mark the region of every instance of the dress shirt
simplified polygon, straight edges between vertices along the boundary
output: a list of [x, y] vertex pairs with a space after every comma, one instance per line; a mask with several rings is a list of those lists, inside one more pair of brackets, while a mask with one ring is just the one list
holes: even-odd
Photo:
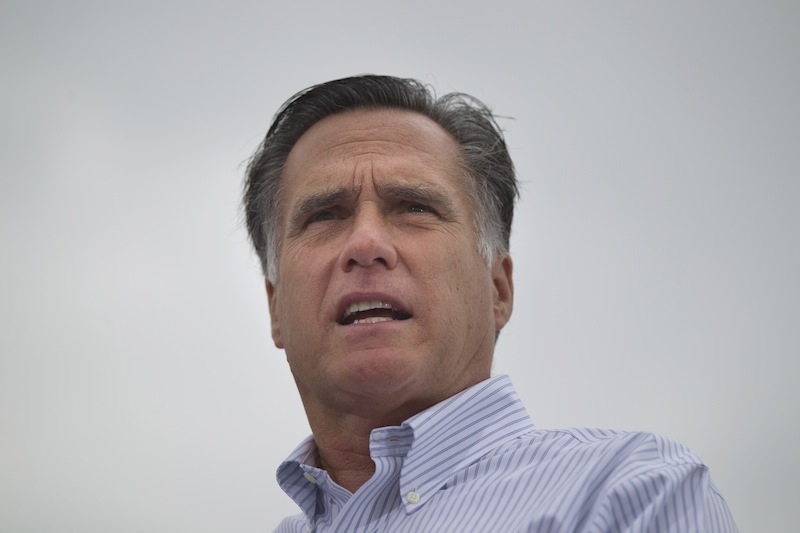
[[588, 429], [544, 430], [535, 428], [507, 376], [496, 376], [469, 388], [405, 421], [401, 426], [377, 428], [370, 435], [370, 452], [376, 468], [373, 476], [353, 494], [337, 484], [316, 463], [316, 446], [312, 437], [304, 441], [278, 469], [278, 481], [283, 490], [297, 503], [303, 513], [283, 520], [276, 532], [538, 532], [610, 531], [683, 532], [737, 532], [726, 503], [710, 479], [707, 467], [686, 447], [657, 434]]

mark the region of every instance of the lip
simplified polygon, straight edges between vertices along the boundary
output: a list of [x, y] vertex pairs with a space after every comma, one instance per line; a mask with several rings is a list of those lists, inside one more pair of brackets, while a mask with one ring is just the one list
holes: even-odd
[[337, 304], [333, 319], [337, 323], [350, 305], [356, 302], [363, 301], [376, 300], [387, 303], [396, 309], [401, 310], [407, 313], [413, 318], [413, 311], [410, 305], [402, 301], [398, 298], [381, 292], [358, 292], [354, 293], [349, 293], [339, 299]]

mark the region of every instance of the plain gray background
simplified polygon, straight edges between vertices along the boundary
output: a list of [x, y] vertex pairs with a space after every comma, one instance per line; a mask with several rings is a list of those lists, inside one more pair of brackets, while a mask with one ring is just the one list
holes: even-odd
[[742, 531], [789, 531], [798, 498], [798, 361], [800, 354], [800, 36], [800, 7], [793, 1], [623, 2], [264, 2], [4, 2], [0, 6], [0, 136], [0, 245], [0, 532], [266, 532], [295, 507], [274, 482], [275, 467], [309, 431], [283, 355], [271, 345], [263, 283], [243, 230], [238, 205], [244, 163], [265, 133], [272, 115], [287, 97], [310, 84], [358, 73], [384, 73], [420, 78], [442, 93], [457, 90], [477, 95], [499, 112], [523, 187], [512, 241], [516, 287], [516, 311], [497, 348], [495, 372], [510, 373], [537, 425], [542, 427], [593, 426], [660, 431], [687, 444], [706, 460]]

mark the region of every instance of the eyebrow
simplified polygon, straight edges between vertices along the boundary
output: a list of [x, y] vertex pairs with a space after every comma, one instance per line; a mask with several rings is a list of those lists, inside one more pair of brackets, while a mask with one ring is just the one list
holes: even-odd
[[302, 227], [309, 216], [314, 213], [335, 204], [351, 195], [350, 190], [343, 188], [337, 188], [331, 190], [318, 192], [311, 194], [302, 200], [290, 219], [291, 227]]
[[440, 215], [447, 217], [451, 212], [455, 210], [455, 207], [449, 196], [439, 189], [423, 185], [412, 185], [395, 183], [379, 187], [379, 194], [411, 202], [430, 206], [440, 211]]

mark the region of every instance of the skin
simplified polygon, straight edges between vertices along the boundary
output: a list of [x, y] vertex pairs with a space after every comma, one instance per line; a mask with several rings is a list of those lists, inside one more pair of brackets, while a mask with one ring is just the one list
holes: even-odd
[[[369, 434], [373, 428], [393, 425], [489, 377], [496, 334], [511, 316], [513, 300], [512, 263], [507, 253], [488, 266], [479, 253], [475, 228], [475, 209], [459, 159], [459, 146], [447, 132], [428, 118], [406, 110], [348, 111], [321, 120], [303, 135], [290, 152], [282, 178], [278, 275], [276, 284], [266, 283], [275, 346], [284, 348], [317, 444], [321, 466], [342, 486], [354, 493], [372, 475], [375, 466], [369, 456]], [[407, 319], [368, 324], [340, 325], [339, 321], [347, 304], [356, 300], [384, 300], [412, 315]]]

